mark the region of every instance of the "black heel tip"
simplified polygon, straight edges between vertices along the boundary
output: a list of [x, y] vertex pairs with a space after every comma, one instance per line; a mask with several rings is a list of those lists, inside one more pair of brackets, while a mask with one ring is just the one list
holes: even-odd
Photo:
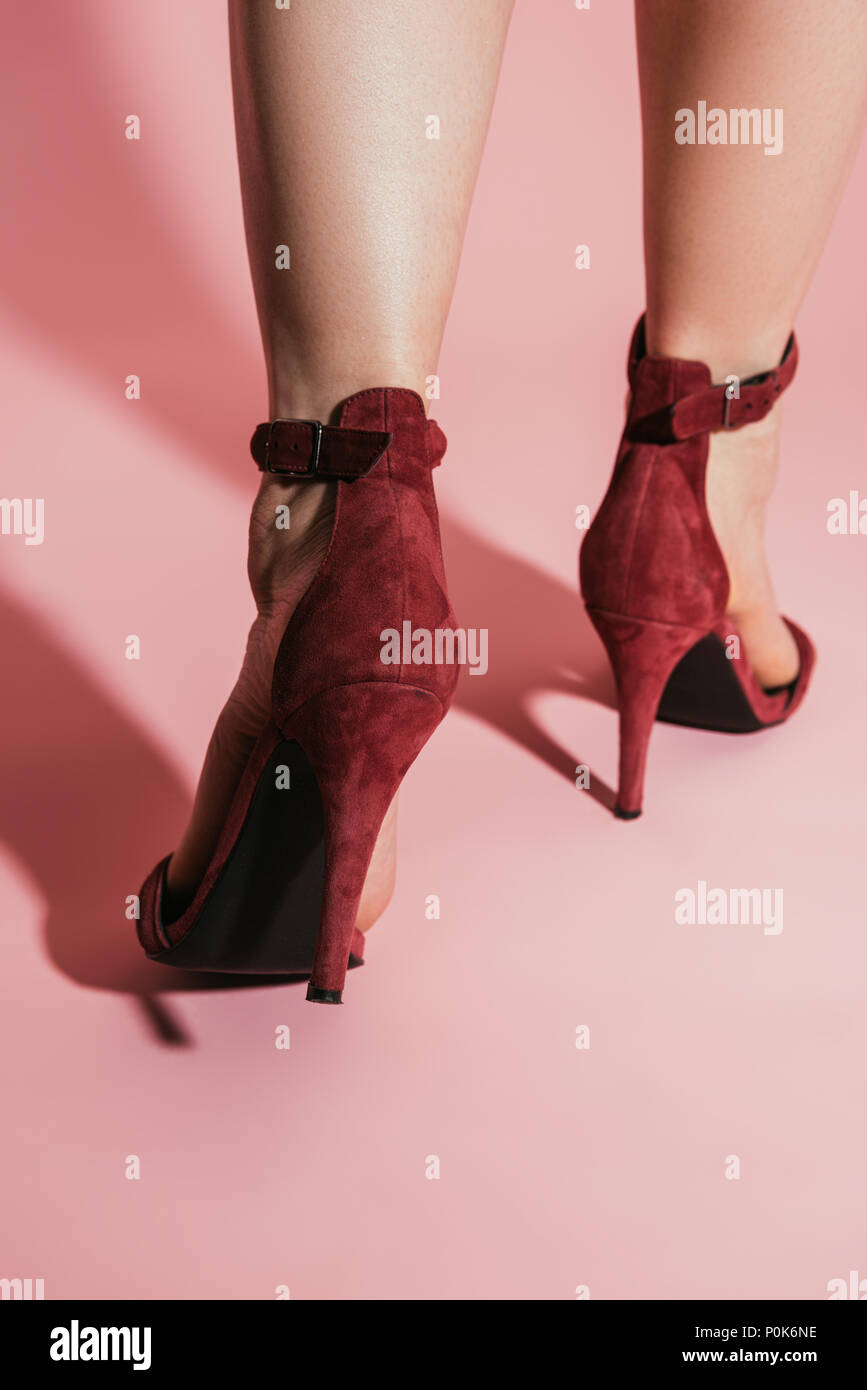
[[615, 804], [614, 811], [614, 816], [619, 819], [628, 821], [638, 819], [642, 813], [642, 809], [634, 810], [626, 810]]
[[336, 1005], [342, 1004], [342, 990], [322, 989], [309, 984], [308, 985], [306, 997], [307, 1001]]

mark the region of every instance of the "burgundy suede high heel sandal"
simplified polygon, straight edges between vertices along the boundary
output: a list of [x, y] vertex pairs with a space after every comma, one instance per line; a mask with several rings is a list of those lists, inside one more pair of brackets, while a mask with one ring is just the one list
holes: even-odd
[[274, 666], [271, 719], [250, 757], [211, 862], [192, 902], [179, 918], [166, 924], [161, 916], [168, 856], [153, 869], [142, 889], [139, 939], [151, 960], [201, 971], [309, 975], [308, 1000], [340, 1004], [347, 967], [362, 963], [363, 936], [354, 928], [360, 897], [380, 827], [401, 780], [451, 703], [457, 676], [455, 664], [383, 664], [383, 629], [450, 629], [455, 622], [446, 591], [431, 469], [442, 460], [447, 441], [435, 421], [427, 421], [421, 398], [407, 389], [364, 390], [344, 402], [337, 427], [301, 420], [279, 420], [257, 427], [250, 447], [260, 469], [283, 476], [333, 481], [338, 493], [327, 555], [286, 626]]
[[744, 654], [729, 660], [725, 643], [737, 634], [726, 614], [730, 579], [706, 509], [705, 480], [710, 431], [739, 428], [765, 417], [794, 376], [799, 350], [792, 334], [779, 367], [739, 383], [739, 395], [729, 399], [725, 385], [713, 385], [709, 368], [701, 362], [647, 357], [642, 316], [633, 335], [628, 368], [632, 399], [611, 483], [580, 549], [580, 584], [587, 611], [609, 654], [617, 686], [620, 728], [619, 787], [615, 815], [632, 820], [641, 814], [646, 755], [654, 720], [732, 733], [751, 732], [781, 723], [792, 715], [804, 697], [815, 661], [815, 651], [804, 631], [785, 618], [800, 653], [800, 671], [791, 685], [774, 690], [761, 689]]

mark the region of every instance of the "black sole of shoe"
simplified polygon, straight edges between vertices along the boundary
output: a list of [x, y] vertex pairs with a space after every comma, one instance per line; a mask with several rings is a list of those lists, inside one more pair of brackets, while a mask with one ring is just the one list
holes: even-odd
[[[261, 773], [237, 841], [193, 926], [178, 945], [150, 955], [153, 961], [187, 969], [224, 973], [308, 977], [311, 971], [316, 948], [324, 875], [324, 836], [322, 803], [315, 775], [300, 745], [292, 739], [277, 742]], [[349, 968], [363, 964], [362, 958], [350, 955]]]

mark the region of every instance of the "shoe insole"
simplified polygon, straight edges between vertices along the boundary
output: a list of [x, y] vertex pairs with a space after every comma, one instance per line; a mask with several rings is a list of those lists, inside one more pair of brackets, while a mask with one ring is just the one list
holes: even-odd
[[709, 634], [695, 644], [674, 669], [665, 688], [656, 717], [658, 721], [729, 733], [743, 733], [754, 732], [766, 727], [756, 716], [733, 668], [733, 663], [726, 655], [724, 643], [714, 634]]

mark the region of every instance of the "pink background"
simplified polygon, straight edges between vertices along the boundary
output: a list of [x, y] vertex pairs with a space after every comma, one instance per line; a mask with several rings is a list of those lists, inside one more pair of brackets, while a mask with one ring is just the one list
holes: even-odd
[[[628, 335], [642, 304], [638, 116], [631, 4], [519, 3], [445, 346], [438, 416], [452, 442], [438, 482], [454, 603], [464, 625], [490, 628], [490, 673], [462, 680], [456, 708], [404, 786], [398, 892], [339, 1011], [306, 1006], [303, 987], [203, 988], [142, 958], [123, 904], [181, 828], [212, 722], [234, 679], [251, 610], [244, 577], [246, 519], [256, 480], [246, 441], [265, 408], [264, 377], [243, 242], [222, 0], [60, 0], [6, 8], [2, 189], [17, 217], [2, 232], [3, 494], [47, 499], [45, 544], [0, 537], [0, 638], [3, 654], [0, 1051], [5, 1062], [2, 1277], [44, 1277], [47, 1296], [268, 1299], [285, 1283], [294, 1298], [570, 1299], [583, 1283], [595, 1298], [825, 1298], [827, 1280], [867, 1269], [865, 1220], [864, 601], [866, 538], [827, 535], [827, 500], [867, 486], [864, 461], [865, 159], [863, 153], [800, 323], [803, 368], [786, 407], [785, 459], [769, 539], [782, 605], [814, 634], [821, 654], [814, 690], [793, 726], [743, 740], [657, 727], [645, 819], [622, 825], [569, 778], [580, 761], [610, 785], [617, 761], [610, 675], [576, 598], [574, 508], [599, 502], [620, 428]], [[715, 885], [783, 887], [785, 928], [676, 926], [673, 893], [704, 878]], [[142, 401], [124, 400], [126, 374], [142, 376]], [[142, 117], [141, 142], [122, 137], [128, 113]], [[590, 243], [592, 269], [573, 268], [577, 243]], [[142, 660], [123, 658], [130, 633], [142, 637]], [[440, 895], [442, 920], [425, 919], [425, 898]], [[291, 1050], [275, 1050], [275, 1028], [290, 1025]], [[124, 1179], [128, 1154], [141, 1157], [141, 1180]], [[741, 1157], [742, 1179], [725, 1180], [728, 1154]], [[441, 1180], [424, 1178], [429, 1154], [440, 1156]], [[573, 1044], [580, 1024], [591, 1027], [590, 1051]]]

